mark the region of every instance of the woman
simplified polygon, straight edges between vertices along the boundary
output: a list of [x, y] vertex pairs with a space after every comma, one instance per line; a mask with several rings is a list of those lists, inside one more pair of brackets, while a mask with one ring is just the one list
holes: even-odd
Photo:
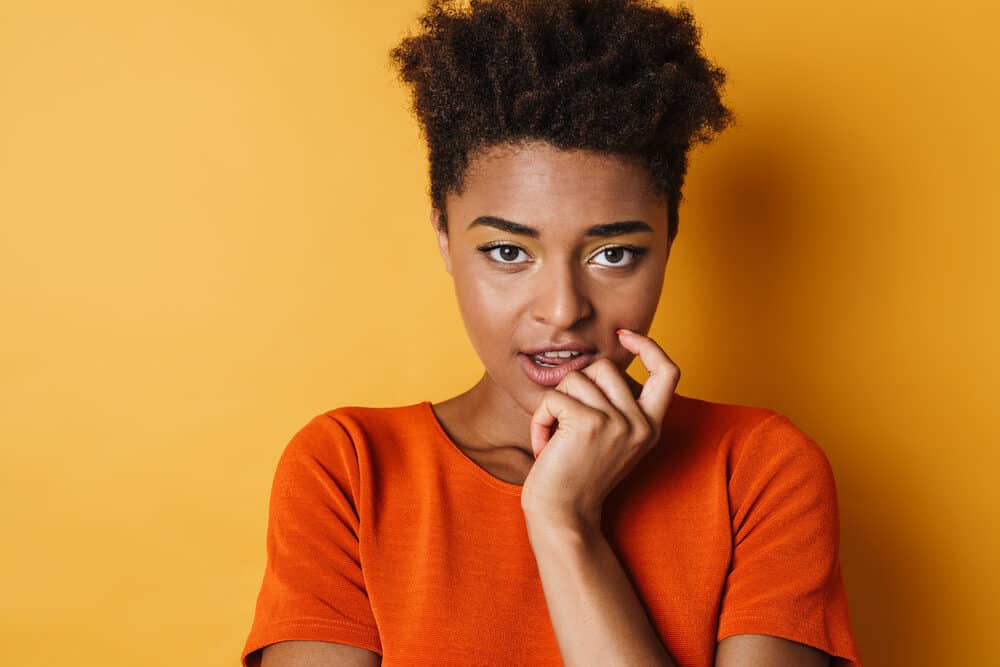
[[[243, 659], [245, 665], [461, 664], [466, 665], [859, 665], [840, 571], [836, 493], [831, 468], [821, 448], [786, 417], [770, 409], [710, 402], [675, 394], [680, 371], [656, 342], [644, 335], [653, 320], [673, 239], [688, 148], [728, 126], [733, 115], [719, 100], [725, 73], [700, 54], [698, 29], [686, 8], [670, 11], [639, 0], [496, 0], [461, 9], [444, 0], [433, 0], [421, 20], [422, 33], [405, 38], [391, 53], [403, 81], [413, 87], [414, 107], [429, 147], [433, 230], [484, 374], [476, 386], [446, 401], [385, 408], [342, 406], [315, 417], [290, 439], [275, 473], [268, 528], [268, 563]], [[636, 355], [651, 374], [642, 386], [625, 373]]]

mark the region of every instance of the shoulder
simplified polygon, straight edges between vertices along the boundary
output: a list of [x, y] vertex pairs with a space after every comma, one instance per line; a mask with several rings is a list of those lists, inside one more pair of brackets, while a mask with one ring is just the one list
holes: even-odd
[[411, 424], [418, 424], [423, 403], [407, 405], [382, 407], [349, 405], [332, 408], [312, 416], [292, 434], [283, 450], [278, 463], [279, 475], [295, 477], [319, 473], [327, 476], [336, 474], [361, 475], [372, 465], [375, 455], [373, 450], [377, 446], [398, 441], [400, 434], [405, 433]]
[[734, 437], [729, 453], [728, 465], [732, 486], [737, 487], [741, 484], [764, 484], [779, 480], [786, 486], [805, 490], [809, 488], [822, 492], [832, 492], [834, 484], [833, 471], [829, 460], [821, 445], [801, 428], [787, 415], [772, 410], [740, 428], [738, 437]]
[[777, 414], [774, 410], [765, 407], [708, 400], [675, 393], [665, 418], [664, 427], [672, 431], [701, 439], [718, 440], [740, 438], [756, 424]]
[[787, 415], [766, 407], [703, 402], [700, 408], [713, 414], [704, 421], [714, 423], [723, 436], [715, 442], [714, 460], [719, 464], [719, 473], [725, 470], [725, 482], [734, 534], [738, 542], [751, 530], [763, 535], [765, 525], [778, 526], [784, 531], [794, 526], [808, 534], [819, 544], [835, 544], [838, 538], [839, 515], [836, 484], [829, 458], [820, 444]]
[[405, 430], [421, 423], [426, 407], [426, 400], [416, 403], [391, 406], [373, 406], [347, 405], [334, 408], [326, 411], [316, 417], [323, 417], [335, 421], [350, 434], [361, 436], [371, 433], [398, 430]]
[[676, 395], [677, 403], [671, 406], [665, 426], [675, 432], [683, 432], [717, 448], [721, 448], [728, 462], [727, 468], [732, 472], [769, 462], [773, 464], [781, 462], [788, 464], [797, 462], [801, 465], [827, 467], [829, 463], [822, 447], [788, 416], [774, 409], [763, 406], [720, 402], [686, 396]]
[[405, 431], [411, 426], [419, 423], [424, 402], [412, 404], [396, 406], [377, 406], [345, 405], [326, 410], [311, 417], [292, 436], [288, 446], [296, 450], [322, 450], [330, 447], [357, 446], [369, 441], [372, 437], [392, 431]]
[[789, 416], [769, 407], [720, 402], [680, 396], [678, 402], [670, 407], [664, 431], [680, 449], [687, 450], [693, 467], [712, 471], [726, 485], [731, 507], [750, 506], [762, 495], [779, 500], [787, 494], [795, 494], [797, 502], [809, 502], [809, 497], [822, 500], [828, 504], [835, 503], [835, 485], [831, 464], [822, 447]]

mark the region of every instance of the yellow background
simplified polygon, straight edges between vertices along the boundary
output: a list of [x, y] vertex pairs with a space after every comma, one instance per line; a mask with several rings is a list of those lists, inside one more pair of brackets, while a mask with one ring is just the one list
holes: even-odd
[[[236, 665], [263, 570], [267, 494], [277, 457], [290, 436], [313, 415], [339, 405], [391, 405], [450, 397], [471, 385], [482, 371], [467, 339], [429, 227], [425, 154], [406, 97], [387, 65], [387, 51], [415, 24], [422, 2], [39, 2], [0, 3], [0, 430], [3, 464], [0, 468], [0, 637], [8, 665]], [[991, 4], [740, 2], [690, 2], [703, 28], [705, 51], [730, 73], [726, 96], [740, 124], [693, 153], [679, 228], [653, 333], [684, 371], [678, 392], [712, 400], [765, 405], [783, 412], [821, 443], [835, 468], [842, 513], [842, 557], [853, 625], [866, 665], [985, 665], [997, 620], [997, 522], [998, 243], [997, 15]]]

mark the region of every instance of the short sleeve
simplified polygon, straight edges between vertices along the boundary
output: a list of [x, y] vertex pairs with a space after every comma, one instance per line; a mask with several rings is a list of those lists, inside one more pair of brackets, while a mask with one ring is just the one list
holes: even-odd
[[315, 640], [349, 644], [382, 654], [382, 650], [361, 567], [359, 544], [360, 520], [357, 503], [361, 490], [357, 451], [348, 433], [332, 415], [324, 414], [315, 417], [292, 437], [280, 457], [273, 480], [269, 505], [266, 540], [266, 565], [251, 628], [241, 655], [244, 667], [254, 667], [262, 661], [259, 649], [276, 642], [288, 640]]
[[860, 657], [850, 627], [846, 595], [839, 558], [839, 511], [833, 470], [822, 448], [785, 416], [773, 412], [752, 428], [742, 444], [733, 448], [729, 484], [730, 507], [733, 533], [733, 555], [723, 594], [716, 641], [731, 635], [746, 633], [773, 635], [812, 646], [834, 656], [834, 667], [860, 667]]

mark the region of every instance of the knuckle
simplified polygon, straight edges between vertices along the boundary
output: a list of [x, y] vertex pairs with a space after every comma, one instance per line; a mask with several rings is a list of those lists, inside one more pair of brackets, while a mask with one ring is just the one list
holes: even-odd
[[608, 371], [615, 370], [616, 368], [615, 364], [607, 357], [601, 357], [587, 367], [591, 368], [596, 371]]
[[624, 417], [618, 416], [613, 416], [608, 419], [608, 429], [616, 439], [621, 439], [627, 437], [630, 432], [630, 426], [628, 421]]
[[644, 421], [635, 429], [634, 435], [639, 441], [644, 443], [649, 441], [652, 437], [654, 433], [654, 429], [650, 426], [648, 422]]
[[656, 429], [648, 422], [642, 422], [644, 423], [635, 430], [635, 438], [640, 448], [651, 447], [659, 440]]
[[596, 410], [589, 410], [586, 422], [588, 428], [591, 433], [597, 433], [603, 431], [607, 428], [608, 418], [606, 415]]
[[578, 371], [571, 371], [565, 375], [553, 389], [555, 391], [561, 390], [566, 388], [570, 386], [578, 379], [573, 376]]
[[627, 451], [631, 454], [638, 454], [643, 452], [646, 450], [647, 446], [645, 442], [640, 441], [632, 443], [628, 446]]

